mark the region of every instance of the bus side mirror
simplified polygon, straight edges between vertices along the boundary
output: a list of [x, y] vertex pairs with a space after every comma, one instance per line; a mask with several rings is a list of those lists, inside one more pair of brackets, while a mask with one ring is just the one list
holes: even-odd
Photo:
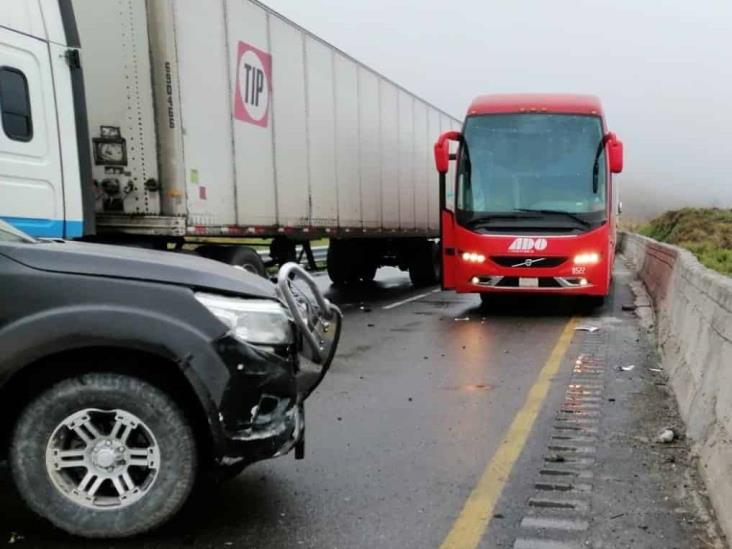
[[620, 173], [623, 171], [624, 157], [624, 152], [623, 143], [612, 133], [608, 143], [609, 157], [610, 169], [612, 173]]
[[454, 131], [447, 131], [440, 136], [434, 146], [435, 163], [437, 171], [441, 174], [445, 174], [449, 169], [450, 154], [449, 147], [449, 141], [458, 141], [461, 137], [460, 132]]

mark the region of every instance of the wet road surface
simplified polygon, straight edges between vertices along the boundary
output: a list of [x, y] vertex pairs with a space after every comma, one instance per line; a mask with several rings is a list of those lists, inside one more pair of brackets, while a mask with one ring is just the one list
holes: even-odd
[[[197, 492], [181, 514], [163, 529], [133, 540], [106, 542], [79, 541], [57, 531], [24, 509], [5, 478], [0, 485], [0, 535], [20, 534], [25, 547], [243, 547], [264, 548], [438, 547], [454, 529], [462, 508], [505, 438], [571, 318], [599, 325], [620, 306], [611, 299], [605, 309], [592, 313], [575, 300], [525, 298], [500, 301], [489, 311], [480, 310], [475, 296], [412, 288], [407, 276], [393, 269], [382, 269], [375, 284], [345, 292], [331, 289], [326, 275], [317, 278], [332, 300], [342, 306], [345, 316], [342, 343], [331, 371], [307, 403], [306, 459], [300, 462], [289, 456], [253, 465], [233, 481]], [[540, 469], [547, 452], [546, 440], [573, 374], [573, 356], [598, 349], [585, 348], [589, 335], [577, 332], [556, 376], [551, 376], [547, 400], [540, 402], [540, 413], [524, 449], [503, 492], [486, 533], [481, 530], [492, 517], [468, 517], [479, 530], [482, 547], [511, 547], [522, 534], [519, 530], [535, 486], [526, 480]]]

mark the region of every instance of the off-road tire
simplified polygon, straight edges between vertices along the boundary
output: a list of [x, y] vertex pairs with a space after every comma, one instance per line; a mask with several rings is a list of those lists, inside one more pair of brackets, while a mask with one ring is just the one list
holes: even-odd
[[[188, 497], [194, 484], [197, 470], [197, 455], [193, 432], [185, 416], [173, 400], [161, 390], [142, 380], [129, 376], [105, 373], [92, 373], [65, 380], [53, 386], [34, 399], [22, 412], [15, 426], [11, 440], [9, 461], [13, 478], [21, 496], [32, 510], [66, 532], [80, 536], [96, 538], [124, 537], [141, 533], [159, 526], [176, 514]], [[160, 449], [160, 466], [154, 482], [143, 497], [126, 507], [102, 510], [81, 506], [67, 497], [51, 481], [46, 464], [46, 450], [50, 438], [59, 424], [71, 414], [89, 408], [108, 410], [119, 409], [133, 414], [143, 422], [153, 434]]]

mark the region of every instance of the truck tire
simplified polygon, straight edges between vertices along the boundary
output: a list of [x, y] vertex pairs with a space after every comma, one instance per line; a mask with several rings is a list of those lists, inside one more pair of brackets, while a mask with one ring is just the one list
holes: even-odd
[[337, 286], [341, 286], [352, 283], [358, 280], [359, 276], [356, 263], [347, 242], [335, 240], [331, 240], [328, 248], [327, 257], [327, 272], [333, 284]]
[[131, 536], [157, 527], [173, 516], [187, 499], [194, 484], [197, 467], [196, 445], [191, 427], [178, 406], [162, 391], [146, 382], [130, 376], [106, 373], [92, 373], [64, 380], [42, 393], [25, 408], [15, 426], [10, 443], [9, 461], [13, 478], [20, 494], [31, 509], [63, 530], [75, 535], [98, 538]]
[[211, 259], [218, 261], [237, 267], [239, 267], [249, 272], [260, 276], [266, 278], [267, 274], [265, 265], [259, 254], [253, 249], [247, 246], [213, 246], [211, 247], [206, 247], [205, 256]]
[[369, 283], [367, 282], [372, 282], [375, 278], [378, 267], [377, 265], [372, 263], [368, 263], [362, 267], [360, 279], [364, 282]]
[[436, 284], [440, 279], [440, 266], [438, 249], [434, 242], [427, 240], [416, 243], [409, 267], [410, 279], [415, 286], [424, 286]]
[[279, 236], [274, 238], [270, 244], [270, 256], [275, 263], [279, 265], [282, 265], [288, 262], [297, 262], [297, 254], [295, 242], [285, 237]]

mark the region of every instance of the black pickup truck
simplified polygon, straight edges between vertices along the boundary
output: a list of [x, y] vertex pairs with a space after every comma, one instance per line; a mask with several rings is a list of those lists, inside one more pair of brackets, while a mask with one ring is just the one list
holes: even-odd
[[187, 499], [197, 478], [233, 475], [252, 462], [285, 454], [293, 449], [298, 459], [304, 452], [304, 401], [326, 374], [337, 346], [342, 318], [339, 310], [325, 299], [309, 275], [292, 262], [281, 267], [276, 284], [237, 268], [194, 256], [87, 243], [35, 241], [0, 221], [0, 435], [4, 439], [0, 448], [21, 496], [33, 510], [69, 533], [90, 537], [123, 537], [152, 529], [171, 517]]

